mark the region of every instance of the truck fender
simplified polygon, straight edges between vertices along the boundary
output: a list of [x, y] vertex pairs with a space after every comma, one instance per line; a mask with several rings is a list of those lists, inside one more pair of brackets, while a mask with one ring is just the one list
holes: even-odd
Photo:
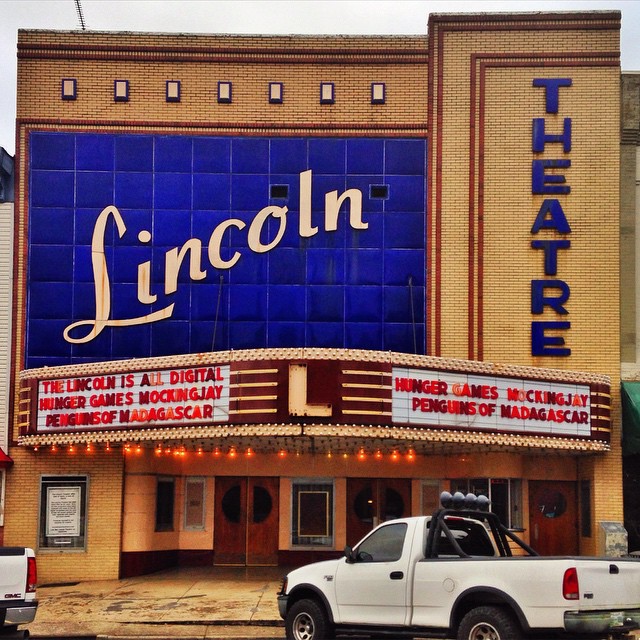
[[287, 612], [295, 602], [304, 599], [314, 599], [320, 601], [326, 612], [330, 623], [334, 624], [334, 614], [331, 606], [326, 596], [316, 585], [303, 583], [297, 585], [289, 592], [287, 602]]
[[509, 607], [517, 619], [524, 632], [529, 632], [530, 630], [528, 622], [521, 608], [518, 604], [511, 596], [504, 592], [493, 587], [489, 587], [475, 586], [461, 593], [455, 601], [452, 607], [449, 624], [451, 629], [457, 629], [463, 617], [472, 609], [479, 606], [488, 605], [501, 605]]

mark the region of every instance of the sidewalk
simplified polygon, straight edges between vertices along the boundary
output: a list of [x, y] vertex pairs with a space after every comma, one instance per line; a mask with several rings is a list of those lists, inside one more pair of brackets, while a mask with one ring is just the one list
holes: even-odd
[[53, 636], [66, 639], [95, 636], [102, 640], [124, 638], [193, 639], [226, 638], [235, 640], [284, 638], [283, 622], [279, 616], [276, 595], [286, 568], [278, 567], [214, 567], [198, 568], [188, 567], [123, 580], [82, 582], [66, 585], [40, 586], [37, 591], [39, 606], [35, 621], [27, 626], [33, 638]]

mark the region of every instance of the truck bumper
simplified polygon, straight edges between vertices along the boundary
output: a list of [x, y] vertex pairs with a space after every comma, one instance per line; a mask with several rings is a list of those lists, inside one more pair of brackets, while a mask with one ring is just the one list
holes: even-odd
[[283, 594], [279, 594], [277, 598], [279, 614], [283, 621], [286, 617], [288, 596]]
[[626, 632], [635, 629], [640, 628], [640, 609], [632, 609], [630, 610], [602, 611], [574, 611], [566, 612], [564, 616], [565, 630], [570, 633], [575, 634], [616, 633]]
[[10, 626], [30, 623], [35, 619], [38, 603], [36, 602], [30, 602], [28, 603], [18, 603], [8, 606], [5, 610], [5, 616], [3, 626]]

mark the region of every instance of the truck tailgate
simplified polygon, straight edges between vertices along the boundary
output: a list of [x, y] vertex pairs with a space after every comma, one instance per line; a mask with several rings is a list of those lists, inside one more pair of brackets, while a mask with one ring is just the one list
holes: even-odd
[[580, 608], [640, 608], [640, 560], [629, 558], [576, 558], [575, 563], [578, 573], [580, 596]]
[[26, 583], [27, 577], [27, 549], [20, 547], [5, 547], [0, 549], [0, 554], [2, 570], [0, 573], [0, 600], [20, 600], [25, 598]]

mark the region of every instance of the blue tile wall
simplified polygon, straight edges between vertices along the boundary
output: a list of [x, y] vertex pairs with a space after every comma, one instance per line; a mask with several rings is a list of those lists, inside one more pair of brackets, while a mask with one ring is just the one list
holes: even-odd
[[[30, 136], [26, 367], [34, 367], [228, 349], [308, 346], [425, 352], [426, 187], [426, 140], [370, 138], [282, 138], [34, 132]], [[140, 318], [174, 304], [171, 316], [165, 320], [122, 327], [108, 326], [90, 342], [75, 344], [64, 341], [63, 331], [74, 322], [95, 320], [95, 293], [91, 246], [95, 223], [102, 209], [115, 204], [127, 228], [120, 238], [113, 216], [107, 220], [104, 241], [111, 304], [110, 321]], [[266, 206], [286, 207], [284, 232], [277, 246], [266, 252], [253, 252], [248, 246], [248, 233], [257, 213]], [[325, 193], [358, 189], [362, 194], [362, 218], [369, 226], [364, 230], [350, 228], [349, 203], [340, 208], [337, 231], [324, 230]], [[165, 294], [165, 261], [168, 250], [182, 247], [193, 238], [201, 242], [195, 250], [204, 279], [190, 279], [191, 250], [186, 252], [178, 274], [178, 290]], [[319, 231], [310, 237], [300, 237], [300, 173], [312, 170], [312, 223]], [[230, 219], [242, 220], [244, 228], [228, 227], [217, 250], [224, 261], [239, 256], [232, 269], [213, 269], [208, 248], [213, 231]], [[158, 298], [150, 305], [138, 301], [138, 266], [149, 260], [151, 264], [150, 293]], [[269, 216], [258, 237], [263, 246], [272, 243], [281, 229], [281, 220]], [[271, 198], [271, 184], [288, 186], [286, 197]], [[371, 185], [386, 186], [386, 197], [371, 197]], [[87, 325], [74, 331], [75, 338], [88, 333]], [[137, 235], [147, 231], [152, 240], [143, 243]]]

